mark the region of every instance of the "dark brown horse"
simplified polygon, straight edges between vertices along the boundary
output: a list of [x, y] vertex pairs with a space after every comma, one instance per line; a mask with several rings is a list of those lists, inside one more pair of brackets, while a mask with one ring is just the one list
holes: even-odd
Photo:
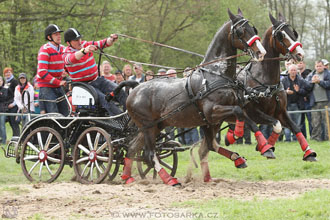
[[313, 150], [309, 148], [308, 144], [305, 138], [302, 134], [299, 128], [291, 119], [288, 114], [286, 109], [287, 101], [287, 96], [280, 83], [280, 63], [279, 59], [280, 54], [285, 55], [290, 59], [294, 59], [296, 61], [302, 61], [304, 54], [301, 43], [297, 42], [298, 33], [287, 24], [284, 17], [279, 13], [279, 20], [275, 19], [270, 13], [269, 17], [273, 25], [265, 33], [262, 43], [267, 51], [267, 54], [264, 61], [255, 63], [255, 62], [239, 74], [238, 79], [245, 84], [246, 87], [251, 88], [250, 91], [254, 91], [249, 95], [254, 97], [243, 109], [248, 113], [249, 117], [259, 124], [269, 124], [273, 125], [273, 131], [267, 142], [274, 146], [282, 129], [281, 125], [290, 129], [295, 134], [304, 153], [303, 160], [308, 161], [316, 161], [316, 154]]
[[[197, 70], [187, 79], [163, 78], [157, 79], [141, 84], [132, 91], [127, 100], [127, 110], [133, 121], [140, 129], [139, 135], [133, 140], [126, 156], [122, 179], [129, 183], [135, 180], [131, 176], [131, 166], [133, 161], [131, 158], [144, 147], [144, 154], [146, 162], [153, 163], [156, 170], [165, 184], [176, 185], [177, 181], [168, 174], [161, 168], [157, 158], [154, 153], [155, 141], [161, 130], [168, 126], [172, 126], [186, 128], [200, 126], [204, 128], [205, 137], [201, 148], [214, 151], [226, 156], [234, 161], [237, 166], [245, 166], [245, 160], [235, 153], [226, 150], [218, 146], [214, 138], [219, 127], [219, 123], [230, 116], [234, 122], [236, 117], [241, 121], [245, 120], [245, 116], [242, 111], [239, 105], [239, 98], [241, 90], [238, 86], [232, 79], [236, 72], [236, 58], [216, 63]], [[237, 54], [237, 49], [248, 51], [252, 57], [258, 60], [262, 60], [266, 52], [260, 42], [254, 27], [250, 26], [247, 20], [243, 18], [240, 10], [238, 15], [234, 15], [228, 10], [230, 21], [226, 23], [218, 30], [209, 47], [202, 64], [216, 59], [228, 57]], [[203, 162], [203, 158], [207, 158], [207, 154], [201, 156], [203, 173], [207, 177], [206, 181], [210, 180], [208, 172], [208, 165]]]

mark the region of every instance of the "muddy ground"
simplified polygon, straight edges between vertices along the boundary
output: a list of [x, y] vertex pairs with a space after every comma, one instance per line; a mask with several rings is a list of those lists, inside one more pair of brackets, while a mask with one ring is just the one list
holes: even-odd
[[[253, 182], [218, 179], [213, 182], [205, 184], [199, 179], [195, 179], [176, 188], [164, 185], [158, 180], [147, 179], [149, 180], [139, 180], [130, 185], [123, 185], [121, 182], [107, 183], [96, 185], [85, 185], [75, 182], [57, 182], [49, 184], [44, 183], [11, 185], [5, 188], [0, 194], [1, 213], [3, 217], [13, 217], [17, 219], [27, 219], [33, 216], [40, 216], [46, 219], [133, 219], [133, 217], [124, 216], [136, 213], [141, 213], [147, 216], [135, 216], [134, 219], [176, 219], [175, 216], [182, 219], [190, 219], [194, 216], [188, 214], [194, 210], [188, 208], [172, 206], [174, 202], [197, 201], [201, 202], [217, 198], [233, 198], [241, 200], [250, 200], [256, 198], [261, 199], [292, 198], [296, 197], [308, 191], [319, 189], [330, 189], [330, 180], [307, 179], [303, 180], [285, 181], [269, 181]], [[185, 182], [185, 180], [179, 178], [180, 181]]]

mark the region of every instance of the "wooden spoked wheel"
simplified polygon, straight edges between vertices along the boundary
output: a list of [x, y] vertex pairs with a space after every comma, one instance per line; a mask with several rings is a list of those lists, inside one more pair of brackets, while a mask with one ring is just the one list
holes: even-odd
[[34, 130], [27, 136], [22, 145], [20, 157], [20, 161], [23, 172], [27, 179], [31, 181], [49, 182], [53, 182], [59, 176], [63, 169], [65, 160], [65, 152], [64, 147], [63, 140], [60, 134], [55, 130], [51, 128], [47, 127], [41, 127]]
[[73, 165], [77, 180], [82, 183], [89, 184], [94, 184], [101, 183], [106, 177], [110, 172], [113, 161], [113, 149], [111, 145], [111, 141], [110, 136], [104, 129], [97, 127], [90, 127], [83, 132], [79, 137], [74, 147], [73, 152]]

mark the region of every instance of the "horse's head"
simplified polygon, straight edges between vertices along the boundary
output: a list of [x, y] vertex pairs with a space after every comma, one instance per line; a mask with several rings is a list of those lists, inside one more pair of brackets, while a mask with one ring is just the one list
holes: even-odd
[[270, 19], [273, 25], [272, 28], [272, 39], [273, 47], [277, 49], [282, 55], [288, 55], [293, 59], [296, 61], [302, 61], [304, 57], [304, 50], [302, 49], [302, 45], [298, 40], [297, 42], [298, 34], [290, 25], [286, 23], [284, 16], [280, 13], [279, 14], [279, 20], [275, 19], [270, 13], [269, 15]]
[[248, 21], [244, 18], [240, 9], [238, 9], [238, 15], [234, 15], [228, 8], [228, 13], [232, 23], [231, 27], [230, 36], [229, 36], [231, 40], [233, 47], [240, 49], [244, 51], [248, 51], [251, 57], [256, 60], [261, 61], [263, 60], [266, 53], [266, 51], [260, 42], [260, 38], [257, 34], [257, 29], [253, 26], [249, 25]]

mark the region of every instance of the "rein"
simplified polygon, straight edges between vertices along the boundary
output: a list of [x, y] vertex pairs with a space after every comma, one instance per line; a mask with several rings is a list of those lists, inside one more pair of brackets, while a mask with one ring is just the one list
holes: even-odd
[[132, 39], [147, 43], [154, 45], [168, 48], [179, 51], [194, 55], [204, 58], [204, 56], [195, 52], [193, 52], [186, 50], [171, 46], [159, 43], [146, 40], [130, 36], [123, 34], [118, 34], [116, 35], [121, 36], [123, 37]]
[[[134, 64], [138, 63], [141, 64], [148, 66], [164, 68], [169, 69], [174, 69], [181, 70], [183, 71], [178, 71], [177, 74], [181, 73], [195, 70], [201, 67], [203, 67], [218, 62], [227, 60], [232, 59], [246, 55], [248, 55], [248, 53], [246, 52], [239, 54], [213, 60], [196, 66], [192, 68], [187, 69], [181, 68], [164, 66], [156, 64], [151, 64], [134, 61], [112, 55], [106, 53], [102, 50], [101, 52], [95, 51], [92, 53], [98, 53], [96, 54], [104, 55], [108, 58], [110, 57], [116, 59], [126, 62], [133, 65]], [[147, 74], [149, 75], [157, 77], [162, 77], [168, 75], [173, 75], [171, 74], [158, 75], [156, 74]]]

